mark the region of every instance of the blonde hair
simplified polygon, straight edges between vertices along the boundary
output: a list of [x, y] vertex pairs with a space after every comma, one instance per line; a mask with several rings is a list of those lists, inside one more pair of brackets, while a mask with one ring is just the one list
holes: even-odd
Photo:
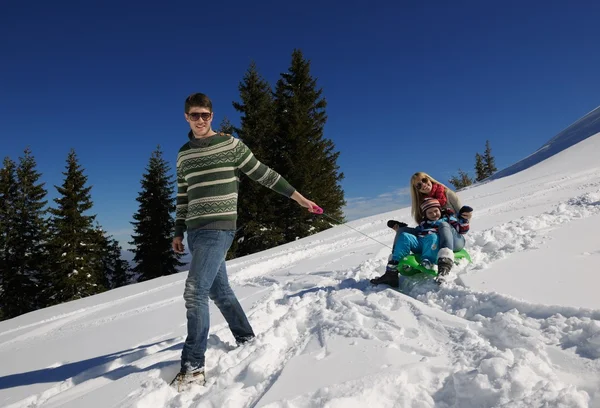
[[423, 218], [424, 214], [422, 214], [420, 207], [424, 199], [427, 195], [421, 192], [417, 189], [415, 185], [423, 178], [427, 178], [432, 184], [439, 184], [444, 187], [444, 190], [447, 194], [448, 187], [441, 183], [436, 180], [425, 172], [418, 172], [411, 176], [410, 181], [410, 187], [412, 203], [411, 214], [413, 218], [417, 224], [421, 222]]

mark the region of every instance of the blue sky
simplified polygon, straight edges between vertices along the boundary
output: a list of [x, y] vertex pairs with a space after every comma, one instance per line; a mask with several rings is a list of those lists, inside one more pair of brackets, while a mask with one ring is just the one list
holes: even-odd
[[292, 50], [299, 47], [311, 62], [312, 71], [328, 102], [326, 134], [341, 153], [338, 163], [346, 177], [342, 184], [349, 204], [347, 213], [351, 219], [397, 208], [408, 204], [404, 192], [411, 173], [424, 170], [443, 182], [460, 168], [471, 171], [476, 151], [482, 152], [489, 138], [499, 170], [532, 153], [552, 136], [600, 104], [600, 56], [596, 45], [600, 3], [592, 1], [568, 2], [485, 2], [481, 1], [341, 2], [306, 1], [301, 3], [224, 1], [220, 2], [155, 2], [151, 1], [31, 2], [3, 2], [0, 25], [0, 155], [17, 159], [27, 145], [32, 148], [52, 200], [56, 195], [53, 185], [61, 185], [67, 152], [73, 146], [88, 176], [99, 222], [124, 243], [128, 240], [140, 180], [151, 153], [159, 143], [173, 166], [178, 148], [186, 141], [187, 125], [183, 117], [183, 100], [191, 92], [204, 92], [213, 99], [216, 125], [226, 114], [236, 125], [240, 119], [231, 102], [239, 100], [238, 85], [252, 60], [262, 74], [272, 85], [289, 66]]

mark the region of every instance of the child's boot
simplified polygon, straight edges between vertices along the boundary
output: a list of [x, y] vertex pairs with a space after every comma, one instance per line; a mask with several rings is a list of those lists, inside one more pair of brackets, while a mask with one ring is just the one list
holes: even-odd
[[398, 265], [398, 261], [390, 261], [386, 268], [386, 272], [381, 276], [370, 280], [371, 283], [376, 285], [379, 284], [386, 284], [392, 287], [399, 287]]
[[454, 262], [454, 253], [450, 249], [446, 248], [441, 248], [438, 254], [438, 263], [437, 261], [438, 269], [438, 275], [436, 280], [439, 284], [445, 281], [444, 277], [449, 273], [453, 266]]

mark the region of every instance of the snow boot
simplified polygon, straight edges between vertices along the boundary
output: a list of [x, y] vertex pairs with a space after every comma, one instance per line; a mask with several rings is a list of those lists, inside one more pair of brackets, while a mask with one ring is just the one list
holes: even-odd
[[178, 393], [189, 389], [193, 385], [197, 385], [204, 386], [206, 381], [204, 368], [202, 368], [189, 372], [179, 372], [170, 384], [172, 386], [177, 389]]
[[449, 258], [442, 257], [444, 258], [438, 258], [438, 275], [444, 276], [448, 275], [448, 274], [452, 268], [454, 261]]
[[237, 338], [236, 339], [236, 343], [237, 347], [239, 347], [245, 344], [250, 342], [255, 339], [255, 336], [253, 335], [249, 336]]
[[381, 276], [370, 280], [371, 283], [375, 285], [382, 284], [386, 284], [392, 287], [399, 287], [398, 265], [398, 261], [390, 261], [386, 268], [386, 272]]
[[450, 249], [446, 248], [441, 248], [438, 254], [438, 263], [437, 261], [438, 269], [438, 275], [436, 278], [437, 283], [441, 284], [441, 283], [445, 282], [445, 276], [449, 273], [453, 266], [454, 262], [454, 253]]
[[388, 220], [387, 225], [390, 228], [394, 229], [395, 225], [396, 226], [400, 228], [406, 227], [408, 226], [406, 223], [395, 220]]

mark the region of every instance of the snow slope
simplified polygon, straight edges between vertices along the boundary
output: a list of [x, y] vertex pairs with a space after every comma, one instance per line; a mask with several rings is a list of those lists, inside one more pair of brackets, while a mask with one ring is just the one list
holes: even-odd
[[441, 288], [425, 280], [405, 281], [406, 294], [367, 282], [383, 272], [394, 234], [385, 225], [390, 217], [411, 222], [408, 208], [351, 222], [352, 229], [342, 225], [314, 236], [228, 263], [232, 283], [257, 333], [256, 340], [237, 349], [220, 313], [211, 306], [211, 331], [207, 356], [208, 385], [178, 394], [166, 384], [178, 370], [185, 329], [185, 311], [182, 296], [185, 272], [27, 314], [0, 324], [0, 407], [21, 407], [332, 407], [600, 407], [600, 298], [595, 293], [599, 283], [600, 240], [595, 237], [600, 224], [600, 134], [594, 135], [527, 169], [461, 192], [462, 202], [476, 208], [467, 246], [474, 263], [458, 265], [452, 273], [453, 281]]
[[600, 132], [600, 106], [587, 114], [559, 133], [532, 154], [516, 163], [494, 174], [490, 179], [496, 179], [517, 173], [534, 165], [582, 141], [583, 140]]

